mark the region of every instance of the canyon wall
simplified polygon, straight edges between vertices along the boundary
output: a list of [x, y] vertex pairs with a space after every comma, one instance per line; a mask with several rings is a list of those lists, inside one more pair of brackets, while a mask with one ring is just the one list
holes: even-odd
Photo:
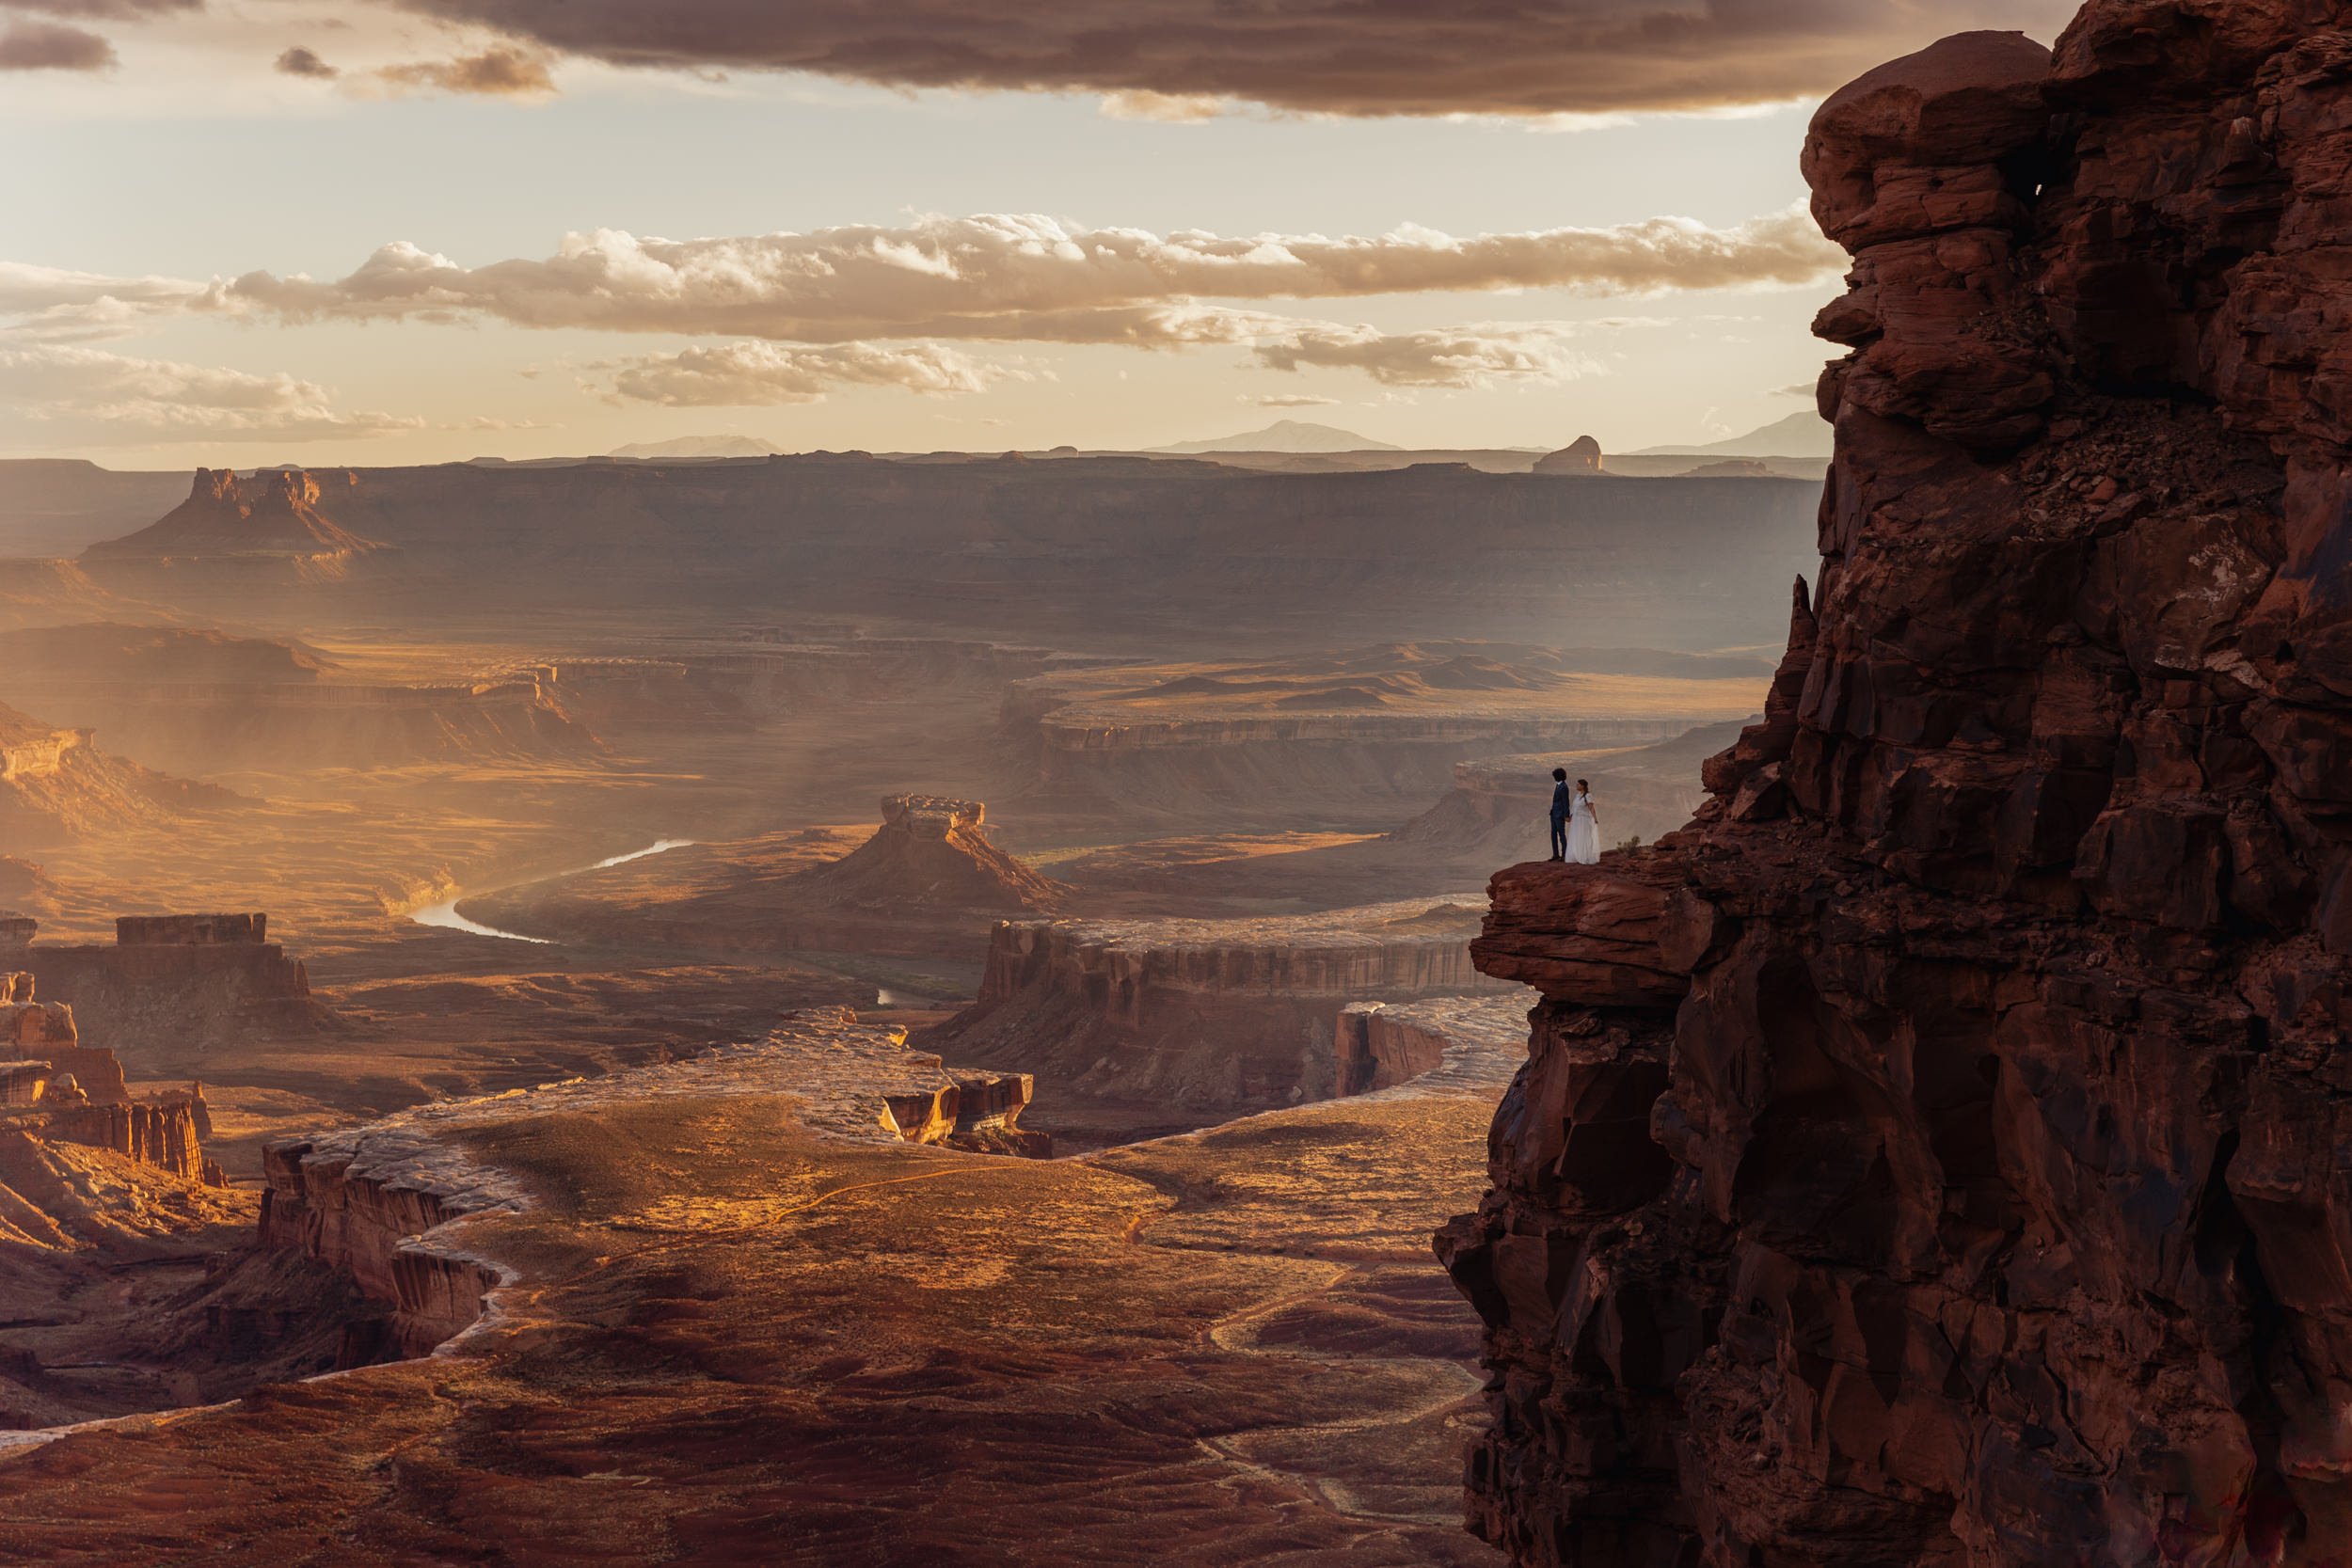
[[1596, 868], [1525, 866], [1498, 878], [1480, 966], [1542, 990], [1525, 1068], [1495, 1119], [1489, 1196], [1439, 1236], [1439, 1254], [1486, 1324], [1493, 1425], [1469, 1456], [1470, 1522], [1519, 1563], [1595, 1568], [2342, 1564], [2352, 1551], [2352, 1095], [2340, 1058], [2352, 1016], [2352, 8], [2297, 0], [2093, 0], [2051, 54], [2015, 35], [1970, 34], [1871, 73], [1822, 106], [1804, 152], [1819, 218], [1856, 257], [1851, 291], [1819, 324], [1852, 352], [1820, 384], [1839, 443], [1821, 509], [1818, 592], [1802, 593], [1766, 719], [1707, 769], [1711, 798], [1690, 831]]
[[1478, 906], [1466, 902], [1382, 906], [1313, 916], [1227, 921], [1007, 921], [996, 926], [978, 997], [972, 1007], [919, 1037], [925, 1049], [1007, 1063], [1089, 1094], [1194, 1110], [1282, 1104], [1336, 1092], [1333, 1018], [1345, 1003], [1501, 991], [1472, 969], [1465, 944], [1477, 927]]
[[1408, 1086], [1424, 1093], [1496, 1093], [1510, 1082], [1523, 1054], [1528, 1010], [1528, 993], [1515, 990], [1509, 994], [1434, 999], [1402, 1003], [1360, 1002], [1342, 1008], [1334, 1028], [1336, 1092], [1343, 1097], [1375, 1094]]
[[352, 1134], [275, 1141], [263, 1148], [263, 1191], [258, 1242], [262, 1249], [295, 1251], [346, 1277], [381, 1315], [356, 1319], [345, 1330], [338, 1365], [346, 1367], [423, 1354], [474, 1324], [502, 1275], [495, 1266], [417, 1243], [427, 1233], [455, 1219], [497, 1206], [501, 1198], [481, 1194], [484, 1180], [462, 1154], [398, 1136]]

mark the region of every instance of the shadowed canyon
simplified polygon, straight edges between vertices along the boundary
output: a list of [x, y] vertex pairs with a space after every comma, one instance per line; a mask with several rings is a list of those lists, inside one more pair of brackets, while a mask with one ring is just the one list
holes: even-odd
[[1851, 274], [1818, 320], [1830, 464], [1739, 441], [1615, 457], [1595, 441], [1422, 452], [1303, 424], [1152, 451], [755, 454], [689, 438], [616, 459], [151, 471], [0, 461], [0, 1564], [1137, 1564], [1257, 1568], [2346, 1568], [2352, 1547], [2352, 429], [2336, 372], [2352, 359], [2352, 8], [2323, 0], [2091, 0], [2055, 42], [1966, 31], [1880, 67], [1823, 101], [1791, 158]]

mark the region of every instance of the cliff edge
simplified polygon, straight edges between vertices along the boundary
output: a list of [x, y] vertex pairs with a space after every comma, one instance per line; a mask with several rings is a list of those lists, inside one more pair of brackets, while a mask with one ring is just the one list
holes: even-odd
[[2333, 1564], [2352, 1541], [2352, 1084], [2342, 1054], [2352, 1009], [2352, 7], [2278, 0], [2093, 0], [2051, 53], [2015, 34], [1967, 34], [1870, 73], [1822, 106], [1804, 151], [1818, 218], [1855, 257], [1851, 291], [1817, 325], [1851, 351], [1820, 383], [1838, 449], [1822, 506], [1819, 592], [1798, 591], [1788, 650], [1764, 720], [1708, 768], [1708, 800], [1692, 829], [1594, 868], [1522, 866], [1497, 879], [1480, 965], [1540, 989], [1528, 1062], [1494, 1122], [1489, 1196], [1439, 1235], [1439, 1254], [1486, 1323], [1493, 1424], [1469, 1461], [1470, 1524], [1521, 1564], [1692, 1565]]

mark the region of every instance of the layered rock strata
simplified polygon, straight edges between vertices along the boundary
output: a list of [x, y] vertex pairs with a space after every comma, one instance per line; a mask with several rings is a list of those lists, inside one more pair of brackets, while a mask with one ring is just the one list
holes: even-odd
[[1006, 1062], [1085, 1093], [1194, 1110], [1260, 1106], [1328, 1097], [1336, 1088], [1332, 1019], [1344, 1004], [1501, 991], [1470, 966], [1466, 942], [1477, 928], [1483, 900], [1469, 897], [1249, 921], [1009, 921], [996, 927], [978, 998], [971, 1007], [921, 1037], [927, 1048]]
[[35, 1000], [35, 976], [24, 973], [0, 973], [0, 1054], [13, 1059], [0, 1061], [0, 1141], [62, 1143], [109, 1150], [171, 1178], [215, 1187], [227, 1185], [219, 1166], [203, 1155], [202, 1139], [212, 1132], [209, 1109], [200, 1085], [142, 1101], [134, 1100], [114, 1050], [82, 1045], [75, 1016], [70, 1007]]
[[1821, 382], [1839, 446], [1822, 509], [1819, 593], [1803, 593], [1766, 720], [1708, 768], [1709, 804], [1661, 848], [1587, 868], [1522, 867], [1499, 879], [1480, 964], [1541, 990], [1527, 1064], [1495, 1120], [1489, 1196], [1440, 1236], [1440, 1255], [1486, 1323], [1493, 1425], [1469, 1460], [1470, 1523], [1521, 1564], [1748, 1566], [2341, 1563], [2352, 1537], [2352, 1194], [2340, 1157], [2352, 1112], [2340, 1050], [2352, 1022], [2352, 291], [2340, 235], [2352, 206], [2352, 8], [2283, 0], [2093, 0], [2051, 53], [2014, 35], [1966, 35], [1870, 74], [1823, 105], [1804, 153], [1820, 221], [1856, 255], [1852, 291], [1819, 325], [1854, 351]]
[[9, 960], [37, 978], [44, 997], [69, 1004], [97, 1037], [136, 1042], [166, 1033], [205, 1040], [262, 1026], [279, 1033], [308, 1033], [331, 1025], [333, 1015], [311, 996], [307, 966], [266, 937], [266, 914], [129, 916], [119, 918], [116, 944], [46, 946], [35, 942], [10, 951]]
[[1500, 1090], [1511, 1081], [1523, 1055], [1529, 998], [1518, 994], [1404, 1003], [1358, 1002], [1341, 1009], [1334, 1030], [1337, 1093], [1346, 1096], [1369, 1095], [1409, 1086], [1424, 1093], [1484, 1094]]

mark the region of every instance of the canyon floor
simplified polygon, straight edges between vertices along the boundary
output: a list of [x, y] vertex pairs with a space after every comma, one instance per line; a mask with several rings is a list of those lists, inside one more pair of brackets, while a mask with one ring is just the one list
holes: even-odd
[[[786, 618], [678, 603], [389, 612], [358, 572], [93, 561], [20, 582], [0, 637], [0, 909], [39, 923], [1, 961], [119, 1059], [132, 1098], [200, 1093], [222, 1186], [196, 1188], [8, 1118], [32, 1164], [0, 1167], [0, 1197], [46, 1221], [0, 1300], [0, 1562], [1093, 1562], [1468, 1564], [1499, 1560], [1461, 1529], [1461, 1453], [1480, 1426], [1476, 1322], [1428, 1255], [1432, 1230], [1478, 1200], [1492, 1108], [1523, 1053], [1527, 995], [1481, 979], [1465, 958], [1493, 869], [1539, 853], [1552, 766], [1596, 778], [1611, 843], [1677, 827], [1697, 797], [1698, 762], [1759, 705], [1772, 667], [1763, 641], [1591, 649], [1483, 639], [1467, 594], [1391, 641], [1303, 641], [1210, 623], [1025, 637], [1017, 608], [941, 589], [952, 617]], [[209, 979], [224, 958], [200, 946], [151, 962], [116, 942], [118, 916], [262, 910], [282, 958], [230, 955], [264, 982]], [[303, 494], [215, 480], [190, 503], [216, 531]], [[445, 544], [403, 539], [411, 573]]]

